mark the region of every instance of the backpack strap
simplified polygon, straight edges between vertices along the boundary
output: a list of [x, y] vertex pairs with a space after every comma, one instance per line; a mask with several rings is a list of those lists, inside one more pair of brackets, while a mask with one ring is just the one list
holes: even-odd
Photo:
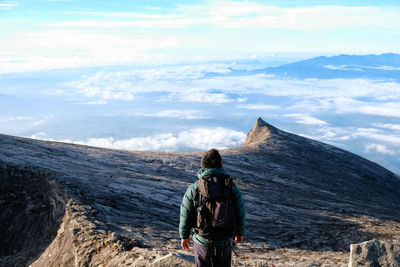
[[199, 193], [198, 189], [197, 187], [192, 197], [192, 201], [194, 202], [196, 198]]
[[224, 184], [228, 191], [231, 197], [234, 198], [233, 188], [235, 184], [234, 185], [233, 177], [229, 175], [225, 178], [225, 184]]
[[202, 204], [203, 200], [202, 194], [200, 193], [198, 188], [197, 187], [193, 194], [192, 199], [193, 203], [195, 201], [198, 196], [198, 204], [199, 208]]
[[230, 193], [230, 196], [232, 200], [234, 206], [233, 221], [233, 229], [232, 229], [234, 236], [238, 231], [238, 221], [237, 221], [239, 218], [237, 213], [236, 215], [236, 205], [234, 193], [234, 188], [235, 184], [232, 176], [228, 176], [230, 177], [226, 179], [228, 180], [226, 183], [227, 186]]

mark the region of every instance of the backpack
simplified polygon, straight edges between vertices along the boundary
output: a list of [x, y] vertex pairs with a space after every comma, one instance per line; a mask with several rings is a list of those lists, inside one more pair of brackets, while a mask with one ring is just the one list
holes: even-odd
[[212, 240], [225, 240], [233, 236], [235, 231], [235, 211], [233, 189], [234, 184], [231, 176], [224, 174], [217, 174], [213, 175], [208, 175], [200, 178], [198, 182], [198, 188], [193, 197], [193, 201], [199, 195], [199, 205], [197, 209], [197, 214], [196, 227], [194, 228], [194, 232], [207, 239]]

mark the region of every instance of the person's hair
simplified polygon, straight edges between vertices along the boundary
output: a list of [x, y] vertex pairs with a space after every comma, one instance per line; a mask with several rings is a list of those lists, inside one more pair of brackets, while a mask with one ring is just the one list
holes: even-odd
[[213, 148], [204, 153], [202, 157], [201, 163], [203, 168], [221, 168], [222, 166], [222, 159], [220, 154], [218, 150]]

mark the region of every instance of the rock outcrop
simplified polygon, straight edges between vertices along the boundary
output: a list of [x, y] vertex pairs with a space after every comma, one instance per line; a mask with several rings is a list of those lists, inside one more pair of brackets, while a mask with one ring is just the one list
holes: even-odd
[[377, 266], [392, 267], [400, 267], [400, 245], [390, 244], [389, 243], [380, 241], [375, 239], [375, 240], [368, 241], [358, 244], [352, 244], [350, 247], [350, 254], [349, 267], [369, 266], [373, 267]]
[[158, 267], [171, 266], [190, 267], [194, 267], [195, 265], [194, 257], [183, 254], [177, 253], [171, 253], [157, 260], [151, 264], [151, 267]]
[[260, 144], [265, 143], [267, 142], [269, 137], [275, 132], [276, 134], [277, 129], [274, 127], [268, 124], [260, 118], [258, 118], [253, 127], [248, 133], [245, 141], [244, 146]]
[[1, 232], [0, 255], [0, 266], [26, 265], [28, 261], [40, 256], [40, 251], [44, 250], [52, 241], [56, 235], [59, 224], [65, 212], [65, 208], [67, 197], [64, 191], [50, 172], [35, 170], [26, 166], [19, 168], [8, 165], [0, 165], [0, 175], [1, 179], [0, 186], [0, 228]]
[[[178, 231], [179, 209], [182, 197], [188, 185], [195, 181], [202, 153], [157, 153], [121, 151], [0, 135], [0, 240], [7, 240], [1, 243], [0, 266], [58, 266], [145, 266], [157, 262], [170, 253], [181, 253]], [[348, 262], [348, 249], [350, 245], [375, 238], [389, 243], [400, 243], [399, 223], [400, 181], [393, 173], [374, 163], [341, 149], [280, 130], [258, 119], [244, 145], [238, 148], [221, 151], [225, 169], [232, 175], [243, 194], [247, 212], [245, 242], [238, 249], [240, 263], [272, 263], [278, 266], [346, 266]]]

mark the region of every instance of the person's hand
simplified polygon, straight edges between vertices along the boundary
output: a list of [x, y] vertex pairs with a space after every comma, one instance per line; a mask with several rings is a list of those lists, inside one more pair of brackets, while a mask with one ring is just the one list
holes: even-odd
[[188, 251], [189, 249], [190, 243], [190, 239], [188, 238], [186, 239], [182, 239], [181, 242], [181, 246], [184, 250]]
[[234, 238], [234, 242], [237, 243], [242, 243], [244, 239], [243, 236], [235, 236]]

